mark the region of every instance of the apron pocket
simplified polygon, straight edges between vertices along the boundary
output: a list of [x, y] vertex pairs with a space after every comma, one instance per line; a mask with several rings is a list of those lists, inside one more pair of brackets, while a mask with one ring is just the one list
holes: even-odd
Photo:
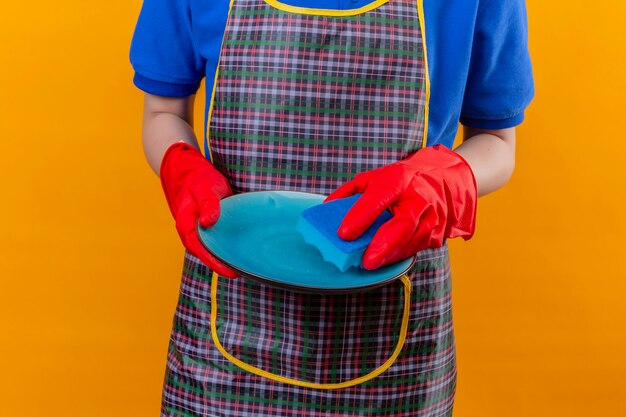
[[216, 300], [212, 303], [215, 316], [215, 330], [219, 344], [229, 355], [247, 365], [280, 377], [312, 384], [336, 384], [362, 377], [382, 366], [394, 353], [401, 338], [406, 286], [411, 286], [406, 278], [366, 292], [328, 295], [304, 294], [276, 288], [248, 279], [233, 280], [216, 275], [213, 280]]

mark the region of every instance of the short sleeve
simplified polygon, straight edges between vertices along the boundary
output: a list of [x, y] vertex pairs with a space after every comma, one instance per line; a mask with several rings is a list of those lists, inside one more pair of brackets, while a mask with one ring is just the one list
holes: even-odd
[[192, 29], [190, 8], [187, 0], [144, 0], [135, 28], [130, 47], [130, 62], [135, 72], [133, 82], [141, 90], [156, 95], [176, 97], [184, 97], [194, 94], [197, 90], [204, 75], [206, 62], [197, 52], [195, 47]]
[[471, 54], [468, 77], [459, 121], [465, 126], [488, 129], [501, 129], [519, 125], [524, 119], [524, 112], [534, 96], [534, 83], [528, 45], [528, 30], [525, 0], [481, 0], [481, 7], [478, 12]]

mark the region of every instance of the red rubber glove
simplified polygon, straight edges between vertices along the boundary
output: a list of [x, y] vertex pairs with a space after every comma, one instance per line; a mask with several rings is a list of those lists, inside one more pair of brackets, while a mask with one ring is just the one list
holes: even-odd
[[223, 276], [235, 278], [239, 275], [218, 261], [203, 247], [198, 238], [196, 229], [198, 221], [204, 227], [211, 227], [217, 222], [220, 212], [220, 199], [232, 195], [232, 191], [226, 178], [194, 147], [184, 142], [177, 142], [169, 146], [162, 159], [160, 169], [160, 178], [162, 187], [171, 212], [176, 222], [176, 228], [183, 244], [189, 251], [201, 260], [211, 269]]
[[354, 240], [366, 230], [386, 208], [394, 216], [379, 228], [363, 255], [362, 264], [366, 269], [375, 269], [383, 265], [407, 258], [424, 249], [442, 247], [444, 239], [461, 236], [466, 240], [472, 237], [475, 228], [477, 188], [473, 173], [467, 162], [458, 154], [441, 145], [421, 149], [408, 158], [392, 164], [357, 174], [354, 179], [341, 186], [327, 197], [324, 202], [346, 197], [359, 193], [363, 194], [345, 216], [338, 230], [338, 236], [345, 240]]

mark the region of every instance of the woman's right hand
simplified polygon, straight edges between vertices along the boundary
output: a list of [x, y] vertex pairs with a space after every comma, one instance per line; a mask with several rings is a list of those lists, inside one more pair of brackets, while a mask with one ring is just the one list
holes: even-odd
[[163, 190], [171, 212], [176, 222], [176, 228], [183, 244], [191, 253], [197, 257], [218, 274], [230, 278], [237, 278], [237, 273], [228, 268], [214, 258], [203, 246], [200, 242], [196, 230], [198, 221], [205, 228], [211, 227], [217, 222], [220, 212], [220, 199], [232, 195], [232, 191], [226, 178], [194, 147], [185, 142], [176, 142], [168, 147], [163, 156], [160, 166], [160, 177]]

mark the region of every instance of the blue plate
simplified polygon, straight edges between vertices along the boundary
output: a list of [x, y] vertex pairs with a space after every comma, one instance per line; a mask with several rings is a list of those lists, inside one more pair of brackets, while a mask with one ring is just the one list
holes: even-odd
[[399, 277], [408, 271], [415, 261], [413, 257], [370, 271], [355, 266], [342, 273], [336, 266], [325, 261], [317, 248], [306, 243], [296, 227], [301, 212], [307, 208], [321, 203], [326, 196], [301, 192], [285, 191], [259, 191], [234, 195], [221, 200], [221, 212], [218, 222], [212, 227], [208, 229], [198, 225], [198, 235], [205, 248], [220, 261], [242, 275], [271, 285], [296, 291], [312, 293], [344, 293], [370, 289], [382, 285]]

